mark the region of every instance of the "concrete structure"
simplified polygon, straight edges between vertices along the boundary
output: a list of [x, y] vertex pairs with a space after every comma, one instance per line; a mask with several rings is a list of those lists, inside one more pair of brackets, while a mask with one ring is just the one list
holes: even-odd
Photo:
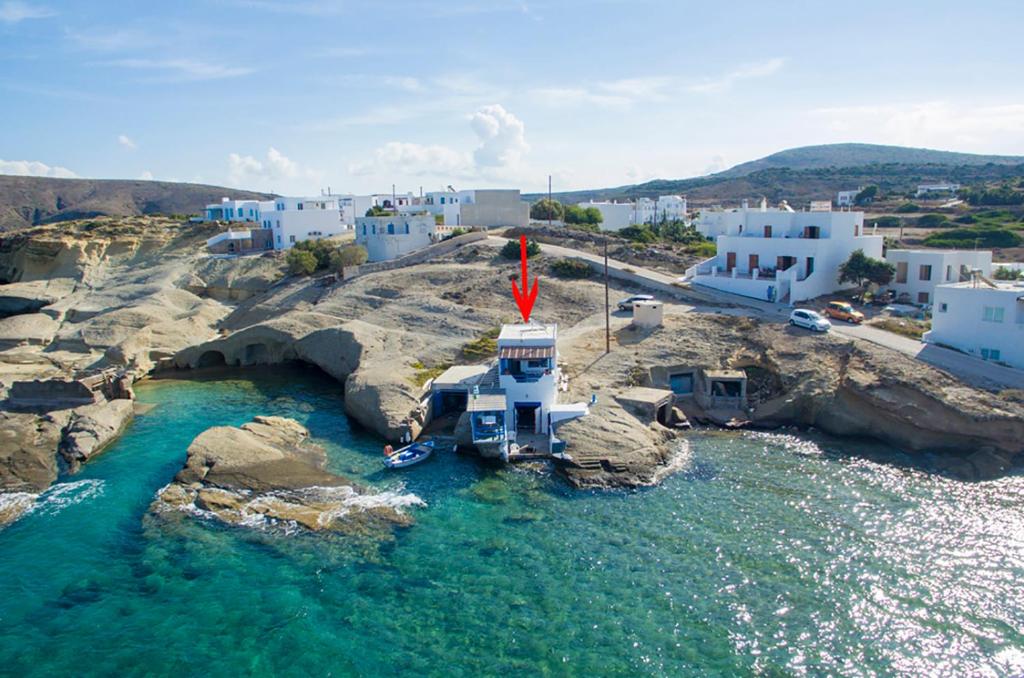
[[[565, 446], [555, 435], [558, 424], [588, 414], [587, 403], [558, 403], [558, 393], [567, 389], [567, 382], [561, 374], [557, 360], [557, 326], [534, 324], [503, 325], [497, 341], [498, 361], [472, 384], [466, 408], [469, 413], [473, 442], [484, 456], [508, 458], [511, 444], [558, 452]], [[443, 393], [447, 384], [441, 383], [436, 390]]]
[[356, 242], [366, 248], [369, 262], [376, 262], [390, 260], [410, 253], [428, 246], [437, 240], [435, 218], [428, 214], [410, 215], [396, 214], [391, 216], [373, 217], [358, 217], [355, 224]]
[[664, 310], [664, 306], [662, 302], [658, 301], [638, 301], [633, 303], [633, 319], [632, 324], [638, 327], [645, 328], [652, 328], [661, 326], [663, 324]]
[[260, 218], [259, 209], [261, 201], [253, 200], [233, 200], [227, 197], [223, 197], [220, 203], [207, 204], [204, 212], [206, 221], [247, 222], [258, 222]]
[[582, 208], [594, 208], [601, 212], [603, 218], [601, 229], [607, 231], [617, 231], [632, 225], [660, 223], [664, 221], [685, 221], [687, 216], [687, 201], [685, 197], [675, 195], [659, 196], [656, 201], [649, 198], [640, 198], [634, 202], [581, 202], [577, 205]]
[[1000, 362], [1018, 368], [1024, 368], [1024, 283], [994, 283], [979, 277], [967, 282], [940, 285], [936, 287], [931, 330], [924, 335], [923, 342], [951, 347], [978, 358]]
[[207, 249], [213, 254], [237, 254], [270, 250], [274, 249], [273, 242], [273, 232], [269, 229], [251, 228], [253, 229], [230, 229], [210, 238], [206, 242]]
[[838, 207], [850, 207], [854, 206], [856, 197], [862, 189], [858, 188], [857, 190], [853, 190], [839, 191], [837, 194], [837, 199], [836, 203]]
[[704, 236], [716, 238], [717, 255], [689, 269], [685, 277], [693, 283], [752, 298], [790, 304], [824, 295], [845, 287], [838, 282], [838, 269], [854, 250], [862, 250], [869, 257], [882, 258], [883, 236], [864, 234], [863, 212], [839, 211], [794, 211], [784, 203], [780, 209], [769, 209], [763, 199], [758, 209], [750, 209], [746, 201], [740, 209], [702, 212], [697, 228]]
[[529, 204], [523, 201], [519, 189], [475, 189], [459, 191], [450, 190], [426, 193], [425, 197], [417, 200], [410, 206], [409, 211], [422, 211], [441, 217], [443, 225], [458, 227], [478, 227], [487, 228], [525, 226], [529, 223]]
[[918, 185], [916, 193], [916, 197], [923, 197], [933, 193], [951, 193], [955, 194], [961, 187], [959, 183], [944, 182], [942, 183], [937, 183]]
[[967, 281], [971, 279], [972, 271], [979, 271], [984, 276], [990, 276], [992, 268], [992, 251], [956, 250], [925, 250], [891, 249], [886, 252], [885, 260], [897, 267], [892, 282], [885, 287], [895, 292], [897, 296], [907, 295], [911, 303], [932, 304], [936, 286], [941, 284]]
[[297, 242], [339, 235], [348, 229], [342, 221], [341, 211], [337, 198], [323, 196], [315, 198], [280, 197], [273, 200], [259, 203], [258, 221], [267, 229], [271, 229], [274, 235], [274, 248], [280, 250], [288, 249]]

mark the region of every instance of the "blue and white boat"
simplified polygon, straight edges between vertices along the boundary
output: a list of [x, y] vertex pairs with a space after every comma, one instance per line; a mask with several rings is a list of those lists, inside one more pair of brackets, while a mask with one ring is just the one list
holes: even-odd
[[422, 442], [415, 442], [394, 452], [385, 458], [384, 463], [387, 468], [401, 468], [413, 465], [425, 460], [430, 457], [434, 450], [435, 444], [433, 440], [429, 440]]

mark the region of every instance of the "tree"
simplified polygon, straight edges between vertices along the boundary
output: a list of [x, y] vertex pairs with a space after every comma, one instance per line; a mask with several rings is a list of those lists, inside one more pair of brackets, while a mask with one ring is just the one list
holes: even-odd
[[564, 220], [566, 224], [581, 224], [595, 226], [603, 222], [603, 214], [595, 207], [589, 207], [585, 208], [578, 205], [567, 205], [564, 210]]
[[341, 273], [345, 267], [358, 266], [367, 261], [368, 257], [367, 250], [362, 245], [350, 244], [339, 248], [330, 255], [329, 269], [336, 273]]
[[648, 224], [629, 226], [618, 231], [617, 235], [632, 241], [640, 243], [653, 243], [658, 240], [658, 236]]
[[877, 185], [869, 185], [856, 194], [854, 200], [855, 204], [859, 205], [863, 205], [871, 203], [875, 199], [878, 194], [879, 189]]
[[531, 205], [530, 212], [530, 218], [536, 220], [542, 221], [553, 220], [562, 221], [564, 214], [564, 205], [555, 199], [543, 198]]
[[290, 273], [294, 275], [311, 275], [317, 268], [317, 259], [310, 251], [294, 247], [288, 251], [286, 258], [286, 262]]
[[312, 239], [299, 242], [294, 245], [291, 249], [309, 252], [316, 258], [316, 270], [322, 270], [328, 268], [331, 256], [336, 249], [335, 244], [330, 241], [321, 239]]
[[838, 283], [854, 283], [863, 291], [870, 282], [882, 286], [889, 283], [895, 273], [895, 266], [887, 262], [866, 256], [862, 250], [858, 249], [851, 254], [847, 261], [840, 265]]

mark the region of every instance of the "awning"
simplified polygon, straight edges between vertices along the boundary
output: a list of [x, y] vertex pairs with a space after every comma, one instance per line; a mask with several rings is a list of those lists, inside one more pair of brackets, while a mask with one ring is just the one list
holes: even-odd
[[481, 394], [476, 396], [470, 395], [467, 404], [467, 411], [471, 412], [506, 411], [506, 398], [504, 394]]
[[525, 359], [529, 360], [536, 359], [541, 359], [554, 357], [555, 353], [555, 346], [505, 346], [499, 348], [499, 358], [506, 359]]

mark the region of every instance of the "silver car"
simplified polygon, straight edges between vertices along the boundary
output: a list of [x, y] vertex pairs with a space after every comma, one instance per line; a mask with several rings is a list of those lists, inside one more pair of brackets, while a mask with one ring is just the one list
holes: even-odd
[[789, 325], [802, 327], [810, 330], [825, 333], [831, 328], [831, 322], [815, 311], [808, 309], [796, 309], [790, 314]]

